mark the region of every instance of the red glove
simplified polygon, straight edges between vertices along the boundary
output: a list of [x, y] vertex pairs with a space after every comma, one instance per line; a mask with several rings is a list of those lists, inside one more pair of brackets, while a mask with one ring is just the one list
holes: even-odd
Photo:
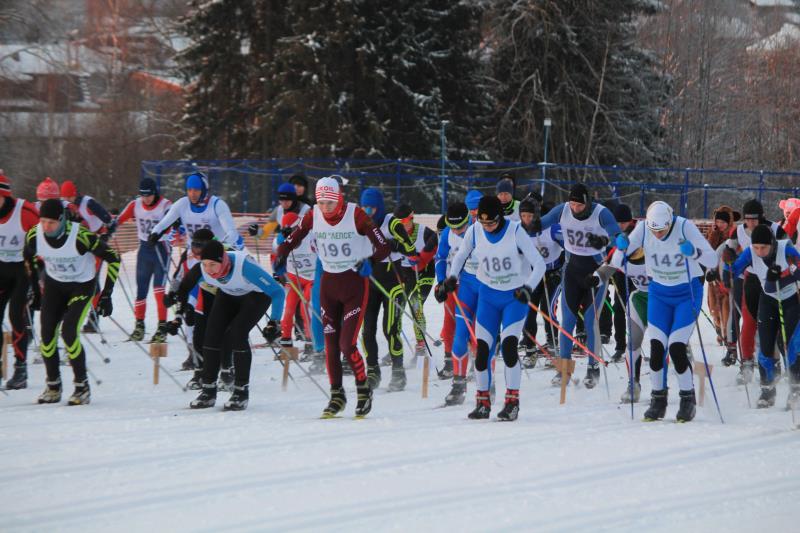
[[428, 265], [435, 255], [436, 250], [431, 251], [424, 251], [419, 254], [417, 263], [413, 267], [415, 271], [420, 272], [424, 270]]

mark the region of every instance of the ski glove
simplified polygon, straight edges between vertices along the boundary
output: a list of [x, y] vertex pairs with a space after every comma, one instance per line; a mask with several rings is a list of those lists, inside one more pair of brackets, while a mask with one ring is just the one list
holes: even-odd
[[171, 321], [166, 322], [165, 330], [167, 334], [174, 336], [178, 334], [180, 327], [182, 323], [180, 316]]
[[588, 289], [594, 289], [600, 286], [600, 278], [593, 273], [591, 273], [584, 277], [581, 284], [582, 284], [583, 288]]
[[248, 234], [251, 236], [256, 236], [259, 234], [259, 230], [260, 228], [258, 223], [253, 223], [248, 226]]
[[273, 273], [274, 275], [281, 276], [286, 273], [286, 266], [287, 260], [286, 256], [277, 255], [272, 265]]
[[150, 245], [155, 246], [158, 242], [160, 239], [160, 235], [156, 233], [150, 233], [147, 240]]
[[443, 303], [447, 300], [448, 294], [444, 283], [435, 285], [437, 286], [434, 289], [434, 297], [438, 303]]
[[586, 243], [591, 247], [598, 250], [602, 250], [608, 245], [609, 241], [608, 237], [596, 235], [590, 233], [586, 235]]
[[696, 249], [692, 242], [687, 240], [682, 240], [679, 245], [679, 249], [682, 254], [687, 257], [694, 257]]
[[533, 299], [533, 295], [534, 289], [526, 285], [523, 285], [515, 290], [514, 295], [517, 300], [523, 303], [529, 303]]
[[369, 258], [365, 258], [358, 262], [356, 265], [357, 270], [360, 276], [367, 278], [372, 275], [372, 267], [371, 262]]
[[261, 332], [268, 344], [272, 344], [280, 335], [280, 329], [277, 321], [273, 320], [269, 320], [267, 324], [261, 331]]
[[616, 236], [615, 245], [619, 250], [626, 251], [630, 244], [628, 237], [623, 233], [621, 233]]
[[447, 293], [456, 292], [458, 285], [458, 279], [454, 276], [450, 276], [444, 280], [443, 284], [445, 292]]
[[720, 279], [719, 273], [717, 269], [709, 269], [706, 273], [705, 280], [710, 283], [717, 281], [721, 280]]
[[178, 300], [177, 292], [169, 292], [164, 294], [163, 299], [163, 303], [165, 307], [169, 308], [176, 304]]
[[110, 292], [103, 291], [97, 305], [96, 311], [99, 316], [103, 317], [107, 317], [111, 315], [113, 310], [113, 305], [111, 296]]
[[766, 276], [766, 281], [774, 283], [778, 281], [781, 275], [782, 271], [781, 267], [777, 263], [768, 268]]

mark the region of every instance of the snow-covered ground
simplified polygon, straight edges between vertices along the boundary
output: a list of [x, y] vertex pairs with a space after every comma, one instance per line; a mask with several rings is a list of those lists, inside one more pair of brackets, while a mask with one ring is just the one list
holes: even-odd
[[[678, 390], [671, 390], [668, 421], [641, 423], [646, 403], [637, 404], [632, 422], [629, 406], [617, 403], [626, 381], [624, 364], [608, 366], [609, 400], [604, 384], [593, 390], [571, 385], [566, 406], [558, 405], [558, 390], [550, 386], [552, 371], [538, 367], [523, 376], [520, 419], [514, 423], [466, 420], [475, 390], [471, 382], [465, 406], [439, 409], [450, 382], [432, 380], [429, 399], [421, 400], [421, 371], [411, 369], [406, 392], [386, 393], [387, 371], [368, 419], [351, 420], [355, 399], [352, 377], [345, 377], [350, 401], [345, 419], [318, 420], [325, 398], [296, 368], [291, 371], [298, 383], [281, 392], [280, 365], [266, 348], [255, 351], [249, 407], [244, 413], [221, 413], [222, 393], [216, 409], [192, 412], [187, 405], [196, 392], [183, 392], [162, 373], [160, 386], [152, 386], [152, 363], [108, 319], [103, 321], [109, 365], [88, 347], [88, 364], [103, 384], [92, 384], [92, 405], [83, 407], [34, 405], [44, 383], [44, 366], [30, 365], [29, 389], [0, 396], [0, 447], [3, 459], [0, 487], [0, 528], [4, 531], [83, 531], [440, 530], [483, 531], [516, 528], [527, 530], [795, 531], [800, 493], [800, 431], [792, 429], [791, 414], [782, 409], [788, 391], [785, 381], [778, 386], [778, 406], [768, 410], [748, 409], [744, 388], [734, 384], [736, 369], [717, 365], [722, 354], [705, 319], [701, 324], [726, 424], [721, 425], [710, 392], [692, 424], [674, 424]], [[176, 371], [187, 352], [181, 340], [171, 337], [164, 367]], [[120, 286], [115, 292], [115, 316], [129, 328], [133, 316]], [[426, 305], [430, 332], [439, 332], [443, 310], [430, 298]], [[133, 273], [133, 254], [127, 254], [122, 277]], [[148, 333], [154, 331], [153, 302], [149, 302]], [[502, 366], [498, 364], [498, 405], [502, 397]], [[649, 378], [643, 376], [643, 399], [649, 398]], [[701, 351], [695, 334], [693, 350], [698, 359]], [[70, 382], [71, 369], [62, 368], [65, 381]], [[175, 372], [182, 384], [190, 373]], [[750, 385], [750, 395], [755, 402], [757, 385]], [[583, 375], [585, 360], [579, 361], [578, 377]]]

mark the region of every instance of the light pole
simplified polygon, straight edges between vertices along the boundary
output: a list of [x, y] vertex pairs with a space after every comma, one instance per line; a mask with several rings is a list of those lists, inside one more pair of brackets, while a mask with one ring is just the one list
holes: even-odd
[[441, 167], [440, 172], [442, 193], [441, 208], [442, 214], [446, 213], [447, 207], [447, 178], [445, 170], [446, 156], [446, 141], [445, 130], [446, 126], [450, 122], [447, 120], [441, 120], [440, 138], [441, 154], [440, 153]]
[[543, 123], [544, 125], [544, 147], [543, 162], [541, 166], [541, 188], [540, 193], [542, 197], [544, 197], [545, 189], [546, 177], [547, 159], [548, 147], [549, 133], [552, 122], [550, 118], [545, 118]]

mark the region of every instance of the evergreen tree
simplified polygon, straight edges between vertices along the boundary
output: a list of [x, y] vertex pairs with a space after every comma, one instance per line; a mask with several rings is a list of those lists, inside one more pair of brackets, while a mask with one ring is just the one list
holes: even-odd
[[564, 163], [583, 164], [649, 165], [665, 161], [659, 113], [669, 90], [666, 81], [656, 73], [652, 56], [634, 46], [634, 18], [648, 7], [642, 0], [539, 0], [532, 2], [500, 0], [493, 4], [491, 37], [493, 46], [491, 66], [494, 83], [495, 110], [488, 141], [497, 159], [541, 161], [543, 154], [543, 121], [547, 116], [554, 121], [548, 160]]

